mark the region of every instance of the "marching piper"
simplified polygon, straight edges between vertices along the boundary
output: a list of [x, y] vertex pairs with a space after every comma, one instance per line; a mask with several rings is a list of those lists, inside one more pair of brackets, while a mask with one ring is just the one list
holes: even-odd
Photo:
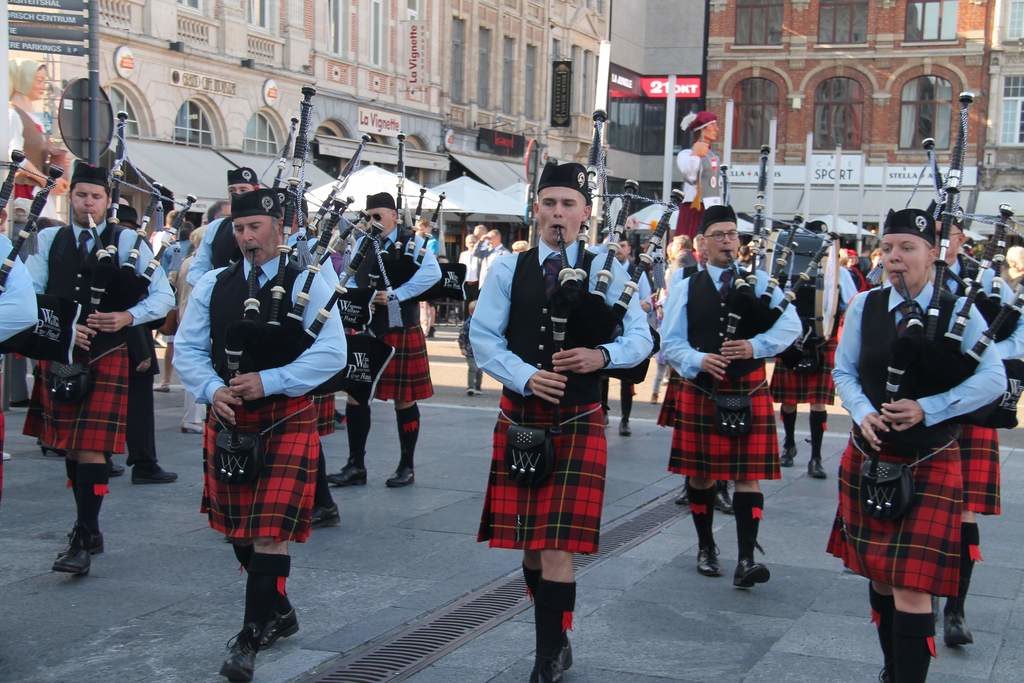
[[[208, 224], [202, 241], [194, 256], [187, 277], [189, 285], [194, 287], [205, 273], [214, 268], [221, 268], [239, 260], [241, 255], [232, 230], [230, 217], [221, 217]], [[259, 177], [253, 169], [246, 167], [227, 170], [227, 188], [230, 198], [260, 189]]]
[[[211, 406], [204, 436], [204, 480], [203, 507], [212, 528], [232, 541], [236, 558], [247, 571], [243, 626], [231, 643], [220, 673], [232, 681], [251, 681], [256, 652], [298, 631], [297, 616], [286, 595], [285, 582], [290, 573], [289, 542], [304, 542], [310, 533], [318, 455], [317, 417], [309, 393], [345, 365], [346, 343], [333, 297], [321, 277], [314, 278], [301, 321], [305, 331], [322, 326], [309, 347], [280, 351], [284, 338], [271, 337], [275, 329], [293, 337], [304, 333], [283, 326], [291, 305], [280, 306], [278, 321], [270, 321], [273, 293], [279, 284], [290, 294], [287, 301], [294, 304], [304, 285], [298, 268], [291, 264], [279, 275], [278, 247], [284, 242], [281, 207], [273, 190], [259, 190], [233, 197], [231, 218], [236, 244], [246, 259], [207, 273], [196, 286], [178, 333], [174, 364], [187, 390]], [[264, 337], [269, 343], [252, 343], [236, 351], [232, 338], [237, 336], [244, 344], [249, 336]], [[244, 315], [252, 330], [235, 336], [233, 326]]]
[[[597, 552], [607, 455], [600, 400], [600, 369], [633, 367], [649, 356], [653, 346], [643, 311], [635, 298], [628, 304], [621, 336], [596, 348], [581, 347], [556, 350], [558, 318], [553, 307], [562, 269], [582, 268], [587, 275], [582, 291], [595, 290], [601, 263], [578, 245], [577, 236], [592, 209], [585, 167], [576, 163], [546, 166], [539, 183], [538, 200], [534, 207], [541, 242], [534, 249], [497, 259], [482, 290], [469, 336], [479, 367], [504, 385], [494, 437], [489, 480], [478, 537], [493, 547], [523, 549], [523, 575], [535, 604], [536, 656], [531, 682], [559, 681], [573, 659], [565, 631], [571, 628], [576, 592], [571, 554]], [[531, 434], [544, 439], [548, 455], [545, 480], [526, 482], [515, 469], [523, 439]], [[608, 295], [615, 301], [627, 277], [621, 264], [614, 264], [614, 278]]]

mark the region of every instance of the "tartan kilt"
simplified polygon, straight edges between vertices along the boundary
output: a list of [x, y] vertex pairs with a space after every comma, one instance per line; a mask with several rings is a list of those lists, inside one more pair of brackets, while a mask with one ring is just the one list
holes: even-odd
[[[46, 388], [46, 377], [52, 361], [39, 361], [30, 402], [23, 429], [23, 435], [37, 437], [45, 445], [55, 450], [124, 453], [126, 449], [126, 426], [128, 399], [129, 359], [126, 346], [122, 345], [91, 361], [94, 376], [92, 389], [82, 402], [73, 404], [52, 401]], [[80, 352], [76, 348], [75, 356], [78, 361]]]
[[394, 356], [385, 369], [377, 385], [375, 397], [381, 400], [392, 400], [406, 402], [412, 402], [429, 398], [434, 394], [431, 379], [425, 338], [422, 328], [418, 324], [399, 330], [390, 330], [383, 335], [382, 340], [395, 348]]
[[256, 409], [235, 408], [237, 428], [244, 431], [263, 431], [280, 420], [284, 420], [262, 439], [265, 465], [257, 482], [246, 484], [229, 484], [219, 481], [212, 475], [217, 419], [210, 409], [204, 435], [204, 486], [201, 511], [207, 513], [210, 527], [231, 539], [271, 538], [278, 542], [288, 541], [303, 542], [309, 537], [315, 489], [319, 448], [315, 412], [309, 395], [297, 398], [275, 396]]
[[677, 402], [678, 419], [673, 431], [668, 469], [672, 472], [689, 476], [720, 480], [749, 481], [781, 478], [775, 420], [771, 396], [765, 381], [765, 371], [763, 366], [740, 378], [723, 380], [719, 385], [720, 393], [750, 393], [751, 399], [752, 425], [749, 434], [739, 437], [726, 436], [718, 433], [715, 421], [715, 405], [709, 396], [690, 381], [684, 380], [679, 391]]
[[310, 394], [317, 414], [317, 431], [319, 436], [326, 436], [335, 433], [335, 396], [332, 392], [331, 394]]
[[594, 410], [589, 414], [562, 426], [562, 433], [554, 437], [556, 456], [555, 470], [543, 484], [536, 488], [521, 486], [508, 479], [505, 466], [506, 435], [512, 419], [522, 426], [539, 427], [550, 426], [552, 407], [536, 397], [510, 397], [504, 391], [500, 401], [501, 411], [494, 429], [491, 466], [477, 541], [489, 541], [490, 547], [531, 550], [558, 550], [573, 553], [595, 553], [598, 549], [607, 460], [607, 445], [604, 433], [604, 415], [598, 402], [563, 408], [562, 419]]
[[[860, 501], [860, 467], [865, 457], [851, 440], [841, 458], [839, 477], [839, 504], [836, 518], [826, 551], [841, 559], [850, 571], [882, 584], [943, 596], [956, 596], [958, 592], [961, 542], [961, 470], [958, 446], [954, 443], [914, 467], [915, 504], [901, 520], [878, 520], [863, 514]], [[882, 450], [881, 457], [889, 461], [910, 463], [916, 458], [892, 454]]]
[[1000, 453], [998, 433], [995, 429], [963, 424], [961, 437], [958, 439], [962, 472], [964, 509], [978, 514], [997, 515], [1001, 514], [1000, 485]]
[[785, 367], [777, 357], [770, 386], [772, 398], [776, 402], [787, 404], [798, 404], [803, 403], [832, 405], [835, 398], [835, 386], [832, 376], [835, 360], [835, 354], [838, 342], [837, 335], [833, 334], [822, 350], [822, 366], [818, 371], [811, 373], [800, 373]]
[[674, 371], [670, 366], [665, 396], [657, 420], [657, 425], [664, 427], [673, 427], [677, 426], [678, 410], [677, 404], [680, 388], [683, 381], [680, 375]]

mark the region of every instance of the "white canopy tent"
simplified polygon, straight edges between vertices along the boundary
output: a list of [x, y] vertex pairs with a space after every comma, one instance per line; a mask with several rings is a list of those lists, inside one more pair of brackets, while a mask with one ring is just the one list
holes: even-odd
[[[833, 226], [833, 215], [822, 215], [809, 220], [818, 220], [824, 222], [828, 227], [828, 231], [837, 233], [841, 235], [856, 235], [858, 231], [857, 225], [840, 217], [836, 222], [836, 226]], [[865, 229], [864, 234], [869, 234]]]
[[446, 196], [444, 207], [449, 213], [470, 214], [473, 220], [521, 219], [525, 211], [525, 207], [508, 195], [493, 189], [467, 176], [463, 176], [430, 189], [433, 192], [439, 194], [443, 192]]
[[[385, 191], [395, 195], [397, 188], [398, 176], [375, 165], [365, 165], [350, 176], [341, 194], [342, 198], [350, 196], [355, 200], [349, 207], [349, 211], [356, 211], [364, 209], [367, 195]], [[422, 186], [406, 178], [403, 187], [403, 203], [406, 207], [414, 208], [419, 199], [419, 192]], [[307, 195], [313, 209], [317, 208], [328, 196], [334, 183], [332, 182], [310, 189]], [[438, 194], [427, 188], [424, 201], [424, 213], [432, 212], [438, 201]], [[442, 208], [447, 211], [447, 202]]]

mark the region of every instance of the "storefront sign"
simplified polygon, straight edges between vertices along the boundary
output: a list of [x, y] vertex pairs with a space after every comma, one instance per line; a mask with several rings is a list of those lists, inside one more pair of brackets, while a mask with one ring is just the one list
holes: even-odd
[[400, 25], [405, 48], [404, 59], [407, 87], [410, 94], [417, 94], [424, 90], [426, 86], [427, 52], [425, 48], [425, 40], [427, 29], [427, 22], [413, 21], [402, 21]]
[[522, 156], [525, 149], [526, 140], [524, 136], [508, 133], [486, 128], [478, 128], [477, 150], [488, 153], [505, 156]]
[[569, 127], [571, 123], [572, 64], [570, 60], [552, 62], [552, 74], [551, 107], [550, 126], [555, 127]]
[[272, 107], [276, 106], [279, 101], [280, 97], [279, 89], [277, 83], [272, 79], [268, 79], [264, 81], [262, 88], [262, 95], [264, 103], [268, 106]]
[[171, 73], [171, 80], [174, 85], [192, 89], [204, 91], [209, 93], [233, 96], [237, 93], [237, 83], [193, 72], [174, 69]]
[[[922, 166], [865, 166], [863, 182], [867, 186], [880, 186], [884, 184], [888, 187], [912, 187], [916, 185], [926, 194], [932, 191], [933, 185], [930, 168], [922, 174]], [[816, 154], [812, 156], [811, 175], [811, 185], [834, 185], [836, 172], [834, 162], [834, 155]], [[846, 188], [859, 186], [861, 182], [860, 155], [844, 155], [839, 170], [839, 185]], [[774, 183], [784, 185], [804, 185], [806, 178], [806, 167], [802, 165], [777, 165], [774, 170]], [[758, 165], [734, 165], [729, 167], [730, 182], [739, 185], [756, 185], [759, 169]], [[964, 168], [962, 184], [966, 186], [977, 185], [977, 166]]]
[[[668, 94], [668, 76], [644, 76], [615, 64], [611, 64], [609, 68], [609, 97], [613, 99], [645, 98], [656, 99], [666, 99]], [[701, 89], [701, 80], [699, 76], [692, 76], [676, 75], [676, 97], [680, 99], [698, 99], [702, 96]]]
[[128, 46], [122, 45], [117, 48], [114, 53], [114, 68], [119, 77], [125, 79], [129, 79], [134, 72], [135, 68], [135, 64], [133, 52]]
[[358, 107], [358, 131], [365, 133], [388, 136], [395, 136], [401, 131], [402, 125], [401, 116], [390, 112], [362, 107]]

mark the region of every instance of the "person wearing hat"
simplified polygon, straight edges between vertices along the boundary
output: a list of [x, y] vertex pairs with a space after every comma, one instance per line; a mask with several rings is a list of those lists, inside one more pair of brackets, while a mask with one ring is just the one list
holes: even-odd
[[[221, 268], [239, 260], [241, 256], [231, 228], [231, 221], [229, 217], [223, 217], [209, 223], [203, 239], [195, 254], [188, 275], [188, 284], [194, 287], [205, 273], [215, 268]], [[229, 196], [233, 197], [260, 189], [259, 177], [253, 169], [246, 167], [227, 170], [227, 187]]]
[[[572, 557], [573, 553], [597, 553], [607, 456], [599, 370], [635, 366], [651, 355], [653, 344], [645, 316], [636, 297], [629, 303], [620, 336], [595, 348], [577, 347], [554, 352], [550, 302], [559, 289], [559, 272], [563, 267], [558, 242], [560, 232], [571, 267], [582, 268], [587, 275], [583, 286], [594, 292], [603, 261], [581, 246], [576, 237], [591, 214], [592, 204], [584, 167], [576, 162], [544, 166], [534, 207], [540, 240], [538, 247], [497, 258], [481, 291], [469, 336], [478, 366], [503, 385], [499, 417], [494, 431], [491, 469], [477, 538], [493, 547], [523, 550], [523, 574], [534, 603], [536, 655], [530, 682], [558, 682], [573, 660], [566, 631], [571, 629], [576, 596]], [[554, 459], [551, 475], [531, 487], [514, 481], [505, 462], [510, 426], [550, 429], [555, 415], [553, 404], [559, 404], [560, 432], [547, 434]], [[613, 263], [614, 276], [607, 298], [617, 300], [628, 277], [622, 264]]]
[[[205, 471], [202, 507], [212, 528], [232, 541], [235, 555], [247, 572], [245, 607], [241, 630], [233, 640], [219, 673], [232, 681], [251, 681], [257, 652], [298, 631], [298, 620], [286, 594], [285, 582], [290, 573], [289, 542], [304, 542], [310, 534], [318, 453], [317, 419], [309, 392], [345, 366], [346, 343], [336, 306], [312, 344], [284, 365], [236, 375], [229, 368], [225, 346], [228, 327], [242, 316], [244, 301], [248, 298], [250, 275], [256, 279], [260, 321], [269, 322], [272, 292], [279, 265], [277, 249], [284, 241], [281, 207], [273, 190], [262, 189], [232, 197], [231, 223], [238, 248], [246, 257], [229, 266], [207, 272], [196, 285], [177, 334], [178, 349], [173, 363], [186, 389], [211, 407], [204, 436]], [[226, 483], [216, 476], [215, 457], [217, 434], [224, 429], [259, 434], [263, 463], [255, 481]], [[302, 323], [307, 330], [332, 294], [321, 278], [313, 279]], [[292, 304], [305, 285], [300, 268], [288, 263], [282, 282]], [[291, 306], [280, 306], [279, 320], [284, 321]]]
[[[1007, 381], [997, 349], [989, 348], [968, 376], [957, 384], [959, 353], [952, 359], [946, 345], [924, 339], [919, 322], [932, 300], [933, 263], [938, 254], [935, 224], [931, 215], [915, 208], [889, 212], [884, 224], [881, 246], [888, 283], [854, 298], [847, 311], [844, 333], [837, 348], [834, 375], [837, 390], [855, 426], [841, 459], [837, 517], [826, 550], [842, 560], [848, 569], [869, 579], [869, 601], [885, 664], [879, 680], [924, 681], [934, 652], [933, 595], [958, 596], [961, 567], [962, 478], [956, 419], [1001, 397]], [[915, 494], [910, 507], [897, 520], [870, 516], [862, 499], [862, 466], [872, 453], [885, 463], [910, 466]], [[963, 301], [944, 291], [939, 300], [938, 330], [940, 335], [952, 326]], [[958, 350], [963, 354], [975, 344], [986, 327], [981, 313], [972, 309]], [[896, 401], [887, 387], [890, 364], [909, 355]], [[907, 352], [894, 357], [894, 351], [906, 344]]]
[[718, 140], [719, 130], [717, 115], [708, 111], [690, 112], [683, 118], [679, 126], [683, 132], [692, 134], [695, 139], [690, 149], [684, 149], [677, 156], [677, 165], [683, 176], [684, 182], [684, 201], [679, 210], [674, 234], [694, 237], [699, 231], [703, 212], [706, 207], [722, 204], [722, 185], [720, 175], [720, 159], [710, 146]]
[[[157, 267], [140, 300], [133, 293], [153, 256], [147, 244], [141, 243], [134, 273], [118, 266], [128, 261], [138, 238], [133, 230], [105, 223], [110, 200], [107, 169], [78, 162], [70, 182], [71, 224], [43, 229], [38, 234], [38, 250], [25, 261], [37, 292], [78, 301], [88, 315], [76, 325], [75, 362], [88, 366], [91, 388], [78, 400], [58, 402], [46, 388], [46, 380], [57, 364], [41, 360], [24, 426], [24, 434], [36, 437], [50, 448], [65, 453], [68, 484], [76, 498], [77, 518], [68, 545], [53, 565], [53, 570], [83, 575], [90, 570], [90, 555], [103, 552], [103, 539], [98, 522], [101, 505], [108, 490], [109, 471], [104, 453], [125, 453], [129, 373], [129, 356], [126, 346], [129, 329], [163, 318], [174, 304], [173, 294], [163, 270]], [[90, 288], [98, 265], [97, 252], [113, 246], [116, 272], [97, 307], [90, 306]], [[90, 217], [96, 224], [95, 230], [89, 230]]]
[[[388, 191], [367, 196], [365, 210], [384, 229], [380, 241], [380, 262], [372, 252], [348, 283], [349, 287], [377, 289], [373, 302], [375, 311], [369, 326], [371, 333], [395, 349], [394, 355], [377, 384], [375, 398], [382, 400], [393, 400], [400, 444], [400, 459], [394, 475], [385, 481], [388, 488], [401, 488], [415, 483], [414, 456], [420, 428], [420, 415], [417, 402], [433, 395], [425, 336], [420, 324], [420, 311], [417, 298], [441, 279], [441, 269], [433, 252], [426, 248], [422, 264], [409, 274], [410, 258], [403, 255], [405, 238], [414, 240], [414, 253], [419, 254], [426, 242], [422, 236], [399, 235], [397, 210], [394, 197]], [[365, 448], [371, 425], [371, 406], [357, 402], [349, 395], [346, 408], [349, 454], [348, 462], [341, 471], [329, 476], [328, 481], [337, 486], [366, 485]], [[400, 327], [389, 328], [388, 300], [379, 266], [382, 261], [401, 311]], [[353, 248], [355, 253], [364, 237], [360, 237]]]
[[[770, 578], [769, 568], [753, 559], [764, 506], [759, 480], [781, 478], [773, 406], [766, 384], [765, 361], [781, 352], [796, 339], [802, 326], [793, 306], [773, 321], [765, 314], [767, 307], [757, 299], [767, 289], [768, 274], [758, 269], [754, 287], [736, 288], [743, 271], [736, 270], [735, 261], [740, 245], [735, 213], [729, 205], [715, 205], [705, 210], [700, 227], [705, 268], [674, 285], [661, 326], [663, 356], [683, 380], [675, 403], [679, 418], [674, 423], [669, 470], [687, 476], [688, 499], [699, 540], [697, 569], [703, 576], [722, 576], [712, 529], [717, 480], [734, 480], [736, 490], [732, 500], [738, 539], [738, 561], [732, 581], [737, 588], [749, 588]], [[748, 413], [740, 416], [743, 428], [731, 430], [723, 423], [725, 416], [715, 402], [720, 397], [748, 397]], [[730, 315], [741, 316], [734, 330], [729, 330]], [[777, 288], [770, 304], [776, 305], [784, 294]]]

